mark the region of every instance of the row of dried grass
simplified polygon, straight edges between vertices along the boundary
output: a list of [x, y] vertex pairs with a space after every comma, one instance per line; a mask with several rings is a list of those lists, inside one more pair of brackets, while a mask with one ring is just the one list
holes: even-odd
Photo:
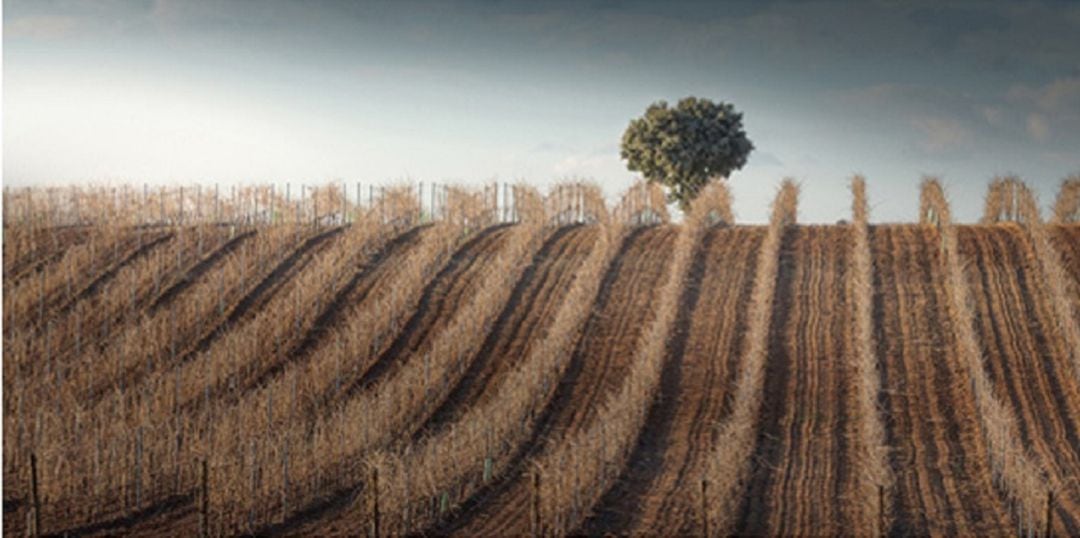
[[[88, 396], [86, 389], [108, 391], [105, 382], [120, 379], [116, 377], [126, 367], [151, 368], [168, 363], [191, 342], [199, 339], [192, 332], [206, 321], [222, 316], [220, 299], [229, 297], [238, 298], [245, 276], [256, 273], [254, 269], [267, 261], [265, 254], [280, 250], [288, 241], [279, 236], [287, 235], [283, 229], [267, 230], [237, 248], [235, 257], [225, 258], [219, 268], [208, 272], [166, 308], [151, 314], [144, 312], [120, 327], [120, 331], [101, 348], [86, 345], [84, 353], [65, 361], [62, 368], [52, 368], [41, 385], [43, 391], [30, 399], [29, 373], [12, 371], [13, 357], [5, 357], [5, 381], [18, 380], [17, 385], [5, 389], [5, 402], [11, 412], [5, 414], [5, 471], [23, 468], [30, 450], [35, 449], [42, 455], [48, 450], [42, 438], [46, 431], [61, 432], [61, 426], [43, 426], [41, 420], [34, 417], [34, 410], [48, 409], [47, 421], [76, 420], [79, 424], [65, 426], [85, 433], [92, 412], [83, 409], [94, 402]], [[145, 267], [126, 272], [121, 277], [159, 278], [163, 268]], [[121, 295], [111, 302], [127, 300], [127, 288], [139, 285], [129, 282], [110, 288]], [[166, 263], [176, 259], [172, 256], [148, 258]], [[76, 318], [70, 326], [89, 326], [88, 322]], [[49, 357], [49, 352], [40, 350], [30, 354], [35, 357]], [[74, 315], [82, 314], [84, 309], [81, 305]], [[84, 443], [85, 434], [75, 438]], [[16, 349], [8, 347], [4, 350], [19, 353]], [[224, 288], [225, 281], [230, 282], [230, 288]], [[90, 308], [89, 313], [97, 312], [98, 308]]]
[[[184, 369], [161, 372], [113, 399], [109, 399], [74, 425], [68, 423], [69, 431], [82, 430], [87, 443], [100, 444], [109, 455], [102, 465], [98, 463], [103, 448], [84, 447], [82, 460], [68, 461], [69, 469], [92, 458], [95, 463], [92, 477], [106, 476], [105, 480], [94, 480], [105, 497], [100, 504], [113, 507], [119, 503], [118, 498], [130, 490], [130, 484], [139, 483], [148, 484], [160, 478], [150, 473], [172, 477], [168, 482], [181, 490], [187, 483], [187, 464], [192, 456], [219, 451], [222, 444], [238, 435], [251, 433], [250, 425], [242, 423], [235, 431], [223, 431], [219, 421], [210, 417], [221, 410], [207, 408], [195, 413], [178, 414], [186, 398], [179, 393], [189, 387], [207, 389], [203, 369], [195, 365]], [[288, 310], [296, 293], [317, 293], [318, 297], [305, 299], [302, 310], [308, 318], [320, 311], [320, 304], [328, 304], [326, 293], [336, 293], [338, 285], [323, 285], [323, 281], [340, 282], [355, 270], [353, 262], [342, 264], [333, 256], [322, 256], [312, 262], [313, 266], [290, 281], [278, 295], [266, 308], [237, 330], [260, 326], [272, 331], [276, 325], [289, 333], [294, 333], [295, 324], [275, 317], [275, 311]], [[261, 338], [249, 339], [248, 345], [230, 346], [222, 352], [220, 341], [208, 351], [229, 359], [249, 357], [262, 361], [268, 355], [259, 353], [260, 348], [273, 343], [273, 338], [265, 336], [265, 331], [256, 331]], [[332, 252], [345, 256], [358, 256], [371, 245], [355, 236], [353, 242], [348, 234]], [[154, 470], [144, 467], [138, 478], [132, 475], [138, 467], [130, 465], [134, 456], [130, 439], [137, 430], [140, 438], [139, 452], [143, 462], [158, 462]], [[444, 243], [457, 244], [465, 239], [459, 227], [447, 227], [453, 230], [447, 236], [447, 240], [436, 245], [448, 256], [450, 251]], [[367, 222], [354, 227], [357, 234], [372, 234], [364, 231], [381, 229], [376, 223]], [[57, 486], [44, 493], [58, 499], [57, 487], [62, 491], [66, 486], [50, 481]], [[186, 402], [201, 403], [198, 393], [187, 394]], [[285, 345], [275, 345], [269, 356], [291, 348]], [[251, 399], [243, 399], [244, 406], [231, 410], [257, 408], [258, 404], [246, 405]], [[156, 417], [173, 415], [169, 421], [151, 420]], [[57, 434], [45, 437], [62, 438], [58, 429], [52, 429]], [[185, 370], [195, 377], [188, 379], [181, 375]], [[222, 340], [228, 340], [236, 331], [230, 331]], [[73, 498], [60, 491], [59, 498]], [[85, 435], [86, 430], [94, 430], [94, 435]], [[270, 389], [280, 384], [276, 378]], [[116, 452], [127, 456], [113, 458]], [[274, 301], [283, 303], [276, 310]], [[144, 496], [143, 504], [153, 501]], [[184, 439], [182, 450], [178, 439]], [[44, 453], [53, 454], [46, 446]], [[89, 513], [100, 508], [94, 505]], [[220, 402], [215, 399], [213, 403], [216, 407]], [[399, 306], [398, 311], [409, 310]]]
[[61, 258], [43, 268], [34, 275], [12, 285], [4, 294], [4, 329], [6, 335], [15, 331], [40, 331], [43, 327], [45, 315], [74, 301], [78, 295], [99, 275], [146, 244], [162, 236], [162, 231], [133, 230], [107, 225], [89, 237], [87, 241], [67, 250]]
[[710, 456], [703, 475], [716, 493], [716, 502], [709, 503], [707, 513], [708, 527], [718, 534], [730, 533], [734, 523], [733, 518], [741, 499], [740, 490], [749, 474], [760, 407], [763, 401], [764, 375], [768, 343], [768, 337], [782, 238], [786, 226], [796, 223], [799, 188], [790, 180], [785, 180], [773, 204], [768, 230], [758, 253], [757, 269], [750, 301], [744, 347], [736, 380], [731, 412], [727, 419], [718, 426], [717, 448]]
[[[301, 509], [325, 495], [327, 490], [335, 491], [361, 484], [364, 477], [357, 463], [373, 450], [410, 437], [411, 433], [448, 394], [464, 373], [509, 297], [517, 280], [540, 247], [547, 232], [539, 221], [519, 224], [507, 232], [508, 236], [498, 252], [484, 267], [483, 286], [471, 293], [468, 301], [436, 336], [403, 360], [400, 367], [387, 378], [364, 390], [324, 418], [290, 430], [287, 441], [296, 473], [286, 478], [277, 474], [265, 477], [262, 498], [248, 491], [247, 477], [250, 472], [242, 464], [250, 437], [241, 435], [234, 450], [218, 445], [210, 461], [235, 472], [219, 479], [224, 485], [211, 499], [217, 512], [223, 514], [245, 514], [251, 510], [274, 505], [286, 483], [291, 504]], [[237, 418], [235, 422], [222, 422], [223, 431], [229, 431], [229, 424], [246, 424], [250, 433], [263, 431], [277, 438], [282, 431], [264, 423], [259, 412]], [[273, 443], [256, 443], [255, 461], [275, 461], [276, 451]], [[227, 532], [243, 530], [244, 520], [235, 517], [224, 524]]]
[[921, 184], [920, 205], [937, 218], [930, 223], [938, 229], [941, 240], [941, 249], [945, 272], [944, 287], [948, 293], [947, 307], [952, 324], [958, 356], [963, 362], [970, 377], [981, 431], [986, 445], [995, 483], [1016, 507], [1019, 519], [1034, 523], [1034, 528], [1042, 528], [1044, 523], [1045, 473], [1019, 441], [1016, 433], [1015, 418], [1009, 409], [1003, 405], [995, 393], [993, 384], [986, 372], [985, 360], [976, 335], [971, 298], [960, 257], [956, 229], [952, 222], [949, 206], [939, 182], [933, 178], [925, 178]]
[[980, 221], [983, 224], [990, 224], [1005, 221], [1016, 221], [1020, 219], [1020, 197], [1018, 191], [1018, 182], [1013, 178], [999, 178], [995, 177], [990, 184], [985, 199], [984, 215]]
[[[43, 458], [67, 459], [69, 450], [83, 448], [82, 458], [95, 452], [86, 444], [95, 441], [88, 432], [94, 431], [96, 422], [109, 422], [109, 417], [100, 417], [84, 397], [93, 386], [99, 386], [124, 365], [168, 362], [166, 350], [173, 342], [163, 336], [172, 333], [162, 326], [196, 323], [202, 321], [181, 310], [177, 322], [176, 312], [164, 309], [152, 314], [132, 308], [136, 297], [152, 299], [166, 287], [163, 274], [171, 272], [173, 282], [184, 278], [187, 270], [199, 261], [193, 257], [184, 262], [184, 253], [198, 252], [199, 233], [181, 229], [170, 250], [144, 258], [118, 274], [117, 281], [98, 296], [87, 299], [60, 324], [72, 333], [68, 339], [83, 340], [82, 353], [75, 352], [60, 365], [54, 365], [48, 349], [31, 352], [31, 359], [44, 369], [40, 384], [31, 384], [27, 372], [13, 377], [19, 380], [16, 390], [5, 390], [5, 403], [13, 412], [4, 414], [5, 430], [14, 434], [5, 436], [5, 476], [24, 468], [32, 449]], [[66, 468], [46, 467], [42, 473], [43, 494], [56, 498], [61, 491], [82, 479], [69, 473], [75, 462], [65, 461]], [[115, 318], [122, 313], [128, 315], [133, 321], [115, 325], [122, 330], [116, 336], [99, 338], [105, 346], [95, 346], [92, 337], [99, 320]], [[184, 293], [187, 298], [213, 299], [217, 282], [202, 280]], [[25, 483], [20, 478], [10, 482], [20, 488]], [[188, 302], [181, 300], [179, 309], [190, 309]], [[259, 263], [257, 258], [248, 260], [251, 267]], [[139, 331], [154, 328], [158, 330], [144, 334]], [[45, 347], [52, 346], [50, 339], [45, 339]], [[227, 264], [221, 270], [236, 270]], [[17, 353], [20, 348], [5, 349]], [[212, 310], [215, 305], [203, 305]]]
[[[480, 189], [468, 189], [448, 185], [399, 183], [388, 186], [355, 185], [355, 191], [343, 182], [316, 186], [284, 185], [229, 186], [228, 191], [198, 185], [171, 187], [82, 187], [5, 189], [5, 225], [14, 231], [13, 239], [17, 245], [20, 232], [33, 229], [113, 223], [128, 226], [193, 225], [201, 223], [238, 224], [341, 224], [352, 221], [364, 211], [380, 215], [387, 224], [391, 217], [409, 214], [413, 220], [430, 219], [447, 220], [463, 226], [468, 220], [474, 227], [497, 221], [510, 220], [509, 210], [526, 206], [509, 200], [506, 192], [501, 193], [497, 184], [486, 184]], [[596, 215], [594, 199], [584, 201], [586, 214]], [[503, 215], [499, 215], [499, 195], [504, 196]], [[429, 195], [428, 213], [422, 215], [421, 209]], [[567, 192], [567, 183], [557, 187], [561, 194]], [[479, 209], [478, 213], [468, 214], [462, 208]]]
[[632, 185], [622, 196], [612, 211], [612, 218], [616, 221], [626, 225], [649, 225], [669, 222], [670, 216], [667, 209], [666, 196], [661, 186], [654, 182], [639, 180]]
[[[425, 232], [420, 244], [396, 266], [384, 285], [372, 290], [360, 305], [350, 305], [338, 324], [320, 338], [305, 360], [290, 362], [280, 376], [236, 403], [236, 407], [222, 410], [214, 426], [225, 435], [238, 435], [271, 429], [273, 424], [283, 424], [298, 417], [308, 420], [318, 411], [332, 406], [345, 396], [347, 388], [358, 379], [393, 342], [393, 338], [418, 306], [425, 285], [469, 236], [464, 234], [460, 227], [440, 223]], [[231, 426], [240, 424], [251, 426], [246, 432], [230, 430]], [[243, 417], [253, 417], [251, 424]]]
[[[287, 282], [262, 310], [221, 337], [206, 352], [197, 354], [192, 360], [174, 368], [158, 369], [142, 383], [119, 392], [86, 409], [79, 410], [80, 401], [68, 402], [64, 412], [47, 422], [38, 450], [61, 456], [68, 466], [79, 469], [73, 476], [87, 476], [94, 465], [95, 450], [90, 446], [91, 438], [83, 436], [80, 442], [71, 442], [78, 430], [95, 429], [107, 441], [124, 438], [140, 427], [146, 434], [158, 430], [150, 426], [153, 417], [172, 417], [172, 421], [179, 421], [186, 404], [198, 402], [212, 390], [237, 388], [259, 368], [281, 355], [286, 349], [286, 343], [298, 338], [311, 323], [318, 310], [316, 305], [329, 303], [334, 291], [334, 285], [364, 251], [364, 244], [383, 233], [378, 226], [360, 225], [341, 238], [342, 246], [331, 255], [321, 256]], [[58, 493], [52, 498], [62, 498], [74, 493], [70, 475], [42, 477], [47, 486]], [[153, 446], [156, 441], [145, 436], [141, 453]]]
[[544, 211], [549, 224], [556, 225], [565, 225], [573, 223], [605, 223], [609, 217], [602, 191], [595, 184], [577, 181], [577, 182], [562, 183], [555, 186], [544, 199]]
[[540, 518], [544, 526], [543, 532], [562, 536], [576, 529], [588, 515], [589, 510], [614, 483], [629, 457], [644, 424], [652, 402], [656, 397], [670, 337], [695, 249], [700, 248], [702, 238], [715, 213], [730, 213], [729, 197], [725, 184], [715, 183], [708, 186], [694, 205], [678, 235], [664, 279], [658, 292], [653, 318], [635, 343], [629, 370], [616, 393], [601, 405], [591, 421], [535, 460], [533, 472], [542, 474], [540, 492]]
[[125, 265], [113, 267], [115, 274], [92, 293], [86, 291], [75, 294], [67, 305], [55, 308], [48, 314], [46, 323], [38, 330], [20, 330], [9, 332], [9, 342], [25, 339], [32, 345], [45, 345], [49, 349], [35, 349], [32, 357], [21, 357], [21, 353], [15, 353], [10, 357], [17, 362], [42, 363], [32, 359], [39, 357], [61, 361], [68, 370], [82, 367], [80, 357], [100, 350], [104, 343], [115, 338], [114, 331], [124, 332], [129, 320], [138, 320], [140, 314], [161, 293], [185, 278], [186, 273], [200, 258], [199, 253], [207, 253], [222, 246], [230, 239], [226, 230], [201, 228], [195, 229], [180, 229]]
[[1080, 221], [1080, 175], [1075, 175], [1069, 177], [1062, 181], [1055, 203], [1053, 210], [1052, 222], [1056, 224], [1074, 223]]
[[[384, 515], [383, 530], [391, 535], [415, 532], [433, 525], [449, 510], [453, 511], [493, 479], [504, 473], [514, 464], [513, 455], [532, 432], [543, 408], [569, 364], [579, 330], [589, 314], [589, 307], [598, 293], [603, 273], [609, 266], [625, 235], [625, 228], [616, 224], [601, 227], [595, 244], [579, 268], [548, 330], [518, 367], [499, 380], [491, 396], [468, 410], [455, 421], [414, 445], [383, 450], [373, 455], [368, 464], [379, 472], [378, 492], [372, 492], [368, 482], [366, 496], [377, 495]], [[360, 517], [367, 516], [367, 507], [361, 502], [348, 508]]]
[[[1049, 231], [1043, 221], [1036, 198], [1030, 189], [1017, 178], [1007, 178], [1006, 181], [1011, 181], [1019, 199], [1019, 217], [1032, 242], [1034, 252], [1042, 271], [1043, 283], [1048, 289], [1048, 295], [1055, 313], [1055, 323], [1052, 329], [1054, 338], [1065, 342], [1067, 347], [1071, 352], [1073, 375], [1080, 379], [1080, 312], [1073, 309], [1069, 300], [1076, 292], [1072, 287], [1076, 285], [1066, 270], [1060, 254], [1052, 244]], [[1080, 178], [1075, 187], [1080, 191]], [[1063, 186], [1062, 192], [1067, 189]]]
[[854, 522], [854, 534], [873, 535], [879, 531], [879, 524], [883, 523], [888, 529], [891, 510], [891, 494], [885, 497], [883, 506], [878, 506], [878, 488], [891, 489], [894, 480], [888, 460], [889, 449], [886, 438], [882, 413], [878, 406], [878, 397], [882, 390], [879, 359], [876, 354], [873, 313], [873, 264], [869, 242], [868, 207], [864, 177], [857, 176], [852, 179], [853, 208], [851, 269], [846, 291], [852, 308], [852, 322], [849, 335], [854, 383], [853, 397], [856, 405], [852, 418], [855, 425], [855, 437], [852, 444], [855, 448], [858, 481], [857, 504], [857, 517]]
[[88, 369], [81, 383], [85, 389], [80, 400], [90, 403], [112, 391], [123, 391], [128, 379], [133, 382], [161, 368], [176, 364], [193, 346], [226, 321], [231, 306], [239, 302], [254, 285], [261, 268], [273, 267], [290, 253], [304, 236], [289, 227], [274, 227], [258, 231], [249, 239], [237, 246], [235, 251], [220, 261], [219, 265], [196, 280], [167, 307], [144, 313], [136, 323], [132, 323], [104, 347], [86, 355], [80, 362]]

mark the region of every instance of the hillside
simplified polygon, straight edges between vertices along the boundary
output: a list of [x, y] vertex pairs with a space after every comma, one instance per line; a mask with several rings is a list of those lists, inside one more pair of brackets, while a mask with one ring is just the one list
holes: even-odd
[[[266, 188], [222, 196], [205, 192], [24, 191], [6, 195], [3, 253], [4, 533], [72, 534], [560, 534], [1012, 534], [1022, 532], [1080, 535], [1080, 225], [1076, 208], [1061, 202], [1045, 223], [1027, 187], [1012, 178], [991, 183], [982, 222], [954, 224], [938, 182], [924, 181], [918, 223], [870, 224], [864, 182], [854, 179], [851, 223], [806, 226], [797, 222], [798, 188], [785, 181], [767, 225], [737, 224], [723, 184], [708, 187], [682, 222], [670, 222], [658, 187], [637, 184], [609, 211], [596, 187], [569, 183], [544, 196], [529, 187], [381, 189], [365, 201], [332, 186], [298, 201]], [[1076, 200], [1080, 182], [1064, 182], [1060, 200]]]

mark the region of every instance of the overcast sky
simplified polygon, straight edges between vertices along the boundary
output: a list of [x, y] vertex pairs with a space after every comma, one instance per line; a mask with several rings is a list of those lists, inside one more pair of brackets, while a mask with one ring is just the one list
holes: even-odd
[[874, 221], [910, 221], [916, 218], [918, 180], [924, 173], [942, 176], [959, 219], [977, 219], [988, 180], [996, 174], [1016, 173], [1033, 186], [1047, 206], [1063, 176], [1080, 172], [1080, 4], [976, 1], [945, 7], [939, 2], [581, 2], [362, 2], [42, 0], [3, 1], [3, 172], [5, 185], [87, 182], [371, 181], [528, 181], [543, 187], [568, 176], [594, 179], [613, 197], [635, 178], [618, 156], [618, 142], [629, 121], [653, 101], [694, 95], [735, 104], [757, 149], [731, 181], [740, 220], [762, 221], [779, 180], [787, 175], [802, 182], [801, 219], [825, 222], [849, 217], [848, 177], [857, 171], [867, 175]]

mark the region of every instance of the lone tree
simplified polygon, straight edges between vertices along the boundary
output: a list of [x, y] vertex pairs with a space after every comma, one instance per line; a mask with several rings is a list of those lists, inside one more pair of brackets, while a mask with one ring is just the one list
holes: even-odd
[[650, 105], [642, 117], [632, 120], [622, 138], [621, 157], [627, 160], [628, 170], [641, 172], [647, 180], [661, 183], [669, 188], [669, 200], [678, 202], [684, 211], [705, 184], [713, 178], [726, 178], [731, 172], [742, 168], [754, 146], [743, 130], [741, 114], [730, 104], [691, 97], [682, 98], [673, 109], [663, 100]]

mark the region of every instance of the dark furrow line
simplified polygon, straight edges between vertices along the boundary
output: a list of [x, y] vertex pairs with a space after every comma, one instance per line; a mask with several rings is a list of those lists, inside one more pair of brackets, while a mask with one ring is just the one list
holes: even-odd
[[[887, 314], [903, 314], [902, 304], [888, 305], [885, 299], [887, 293], [900, 299], [902, 284], [894, 273], [900, 262], [896, 258], [896, 234], [889, 229], [870, 226], [868, 231], [873, 259], [873, 305], [874, 333], [878, 356], [883, 358], [880, 365], [880, 379], [882, 390], [879, 396], [879, 404], [885, 412], [885, 430], [887, 446], [894, 448], [888, 452], [889, 464], [897, 475], [897, 487], [892, 488], [893, 519], [887, 534], [891, 536], [906, 536], [927, 533], [928, 526], [925, 520], [926, 509], [921, 495], [904, 491], [907, 485], [900, 471], [907, 470], [912, 462], [903, 460], [901, 451], [897, 450], [907, 439], [909, 432], [901, 432], [902, 425], [912, 425], [910, 398], [906, 388], [907, 370], [902, 360], [894, 360], [907, 354], [904, 338], [890, 338], [890, 327], [885, 326], [892, 318]], [[898, 385], [906, 389], [899, 398], [895, 397], [897, 389], [891, 387], [894, 376]], [[880, 243], [887, 243], [886, 248], [873, 248]], [[902, 420], [899, 425], [897, 414], [901, 415]], [[897, 311], [890, 311], [890, 306], [895, 306]], [[908, 505], [913, 500], [917, 506]], [[886, 283], [891, 284], [891, 289], [886, 287]]]
[[644, 497], [663, 469], [658, 465], [669, 442], [678, 410], [678, 396], [682, 383], [683, 366], [692, 318], [697, 309], [709, 251], [716, 238], [715, 230], [709, 230], [700, 245], [696, 246], [688, 278], [683, 287], [672, 338], [668, 345], [659, 389], [654, 400], [648, 403], [650, 407], [645, 423], [634, 445], [634, 449], [618, 479], [601, 498], [593, 514], [575, 534], [595, 535], [606, 534], [622, 535], [629, 533], [633, 520], [634, 508], [644, 504]]
[[335, 227], [309, 237], [286, 258], [282, 260], [247, 293], [241, 299], [230, 311], [226, 318], [210, 330], [186, 353], [182, 355], [177, 365], [187, 363], [200, 353], [205, 352], [216, 339], [258, 306], [263, 304], [271, 298], [284, 282], [287, 274], [295, 274], [299, 272], [301, 259], [331, 238], [341, 233], [345, 228]]
[[[976, 304], [987, 312], [986, 324], [993, 333], [996, 346], [987, 349], [990, 378], [998, 388], [1004, 386], [1014, 410], [1022, 420], [1016, 420], [1024, 447], [1048, 443], [1047, 463], [1053, 466], [1049, 471], [1067, 476], [1080, 467], [1076, 447], [1080, 447], [1076, 426], [1057, 366], [1062, 350], [1052, 350], [1041, 323], [1048, 313], [1039, 309], [1028, 281], [1030, 277], [1022, 252], [1023, 248], [1018, 229], [990, 228], [977, 231], [971, 230], [966, 239], [974, 245], [973, 258], [980, 270], [982, 295], [976, 297]], [[1060, 515], [1059, 521], [1068, 533], [1076, 534], [1077, 522], [1060, 498], [1056, 509]], [[1066, 502], [1076, 506], [1078, 493], [1074, 490], [1059, 492], [1067, 497]], [[1015, 305], [1021, 305], [1022, 316], [1009, 315]], [[1016, 287], [1006, 285], [1014, 274]], [[991, 280], [990, 274], [1001, 275]], [[1029, 340], [1026, 346], [1020, 340]]]
[[[850, 487], [855, 491], [859, 491], [858, 478], [855, 471], [859, 464], [849, 442], [849, 433], [858, 431], [849, 411], [857, 406], [852, 389], [859, 381], [854, 378], [854, 371], [851, 366], [855, 352], [848, 337], [839, 337], [835, 345], [840, 351], [839, 356], [847, 358], [838, 365], [825, 366], [827, 372], [831, 373], [834, 383], [832, 392], [835, 396], [834, 417], [833, 426], [829, 429], [835, 432], [836, 447], [832, 452], [833, 471], [835, 475], [833, 496], [835, 509], [834, 520], [840, 529], [854, 529], [856, 524], [851, 511], [844, 512], [838, 508], [844, 504], [839, 500], [851, 498], [845, 488]], [[842, 312], [849, 315], [832, 317], [833, 324], [828, 331], [828, 335], [844, 335], [857, 321], [845, 285], [851, 278], [853, 251], [849, 246], [854, 244], [854, 228], [849, 225], [843, 229], [844, 233], [840, 240], [827, 243], [826, 249], [843, 249], [835, 278], [830, 282], [835, 298], [843, 307], [833, 312]]]
[[[648, 275], [657, 260], [664, 260], [661, 247], [673, 237], [671, 228], [657, 227], [644, 234], [641, 245], [636, 245], [633, 262], [624, 285], [619, 288], [619, 312], [606, 318], [615, 322], [606, 324], [609, 331], [599, 330], [595, 335], [606, 344], [599, 349], [593, 349], [595, 342], [587, 329], [586, 338], [580, 341], [581, 351], [587, 358], [577, 380], [554, 405], [557, 414], [540, 428], [539, 442], [535, 445], [533, 454], [541, 454], [550, 447], [555, 446], [593, 419], [602, 399], [618, 388], [618, 383], [627, 368], [624, 358], [632, 357], [633, 349], [617, 352], [618, 343], [629, 344], [636, 343], [636, 335], [627, 329], [632, 326], [642, 327], [648, 318], [648, 306], [651, 302], [634, 304], [643, 294], [632, 292], [641, 289], [652, 290], [658, 275]], [[522, 523], [527, 489], [519, 476], [515, 486], [486, 511], [488, 525], [478, 533], [496, 532], [512, 532], [513, 525]]]
[[539, 451], [545, 435], [555, 420], [560, 408], [559, 403], [566, 399], [581, 373], [585, 360], [581, 347], [591, 327], [601, 322], [603, 312], [611, 299], [614, 286], [626, 262], [627, 254], [646, 229], [638, 228], [629, 233], [623, 241], [605, 273], [600, 285], [589, 316], [581, 333], [562, 378], [542, 405], [540, 415], [535, 422], [532, 434], [512, 454], [502, 474], [462, 503], [455, 516], [437, 525], [424, 534], [446, 535], [464, 528], [481, 514], [482, 509], [490, 501], [510, 492], [517, 478], [524, 472], [528, 459]]
[[[314, 348], [317, 342], [340, 323], [347, 304], [352, 304], [363, 300], [371, 288], [360, 285], [376, 273], [377, 267], [387, 259], [401, 251], [407, 250], [416, 244], [419, 233], [430, 225], [414, 227], [399, 235], [389, 242], [370, 260], [359, 267], [353, 274], [335, 293], [333, 298], [321, 311], [303, 337], [290, 351], [276, 358], [256, 378], [240, 387], [238, 398], [267, 383], [282, 373], [288, 365], [304, 360]], [[359, 289], [360, 293], [359, 297], [353, 297], [354, 292]]]
[[171, 231], [142, 244], [98, 276], [94, 280], [81, 290], [69, 301], [57, 309], [57, 314], [62, 315], [68, 312], [79, 302], [93, 295], [106, 283], [113, 278], [125, 267], [139, 258], [147, 254], [157, 246], [167, 241], [172, 240], [175, 236]]
[[[427, 338], [429, 332], [439, 320], [445, 318], [444, 309], [449, 308], [453, 311], [458, 305], [459, 300], [448, 301], [449, 297], [441, 292], [456, 289], [457, 280], [467, 274], [479, 261], [482, 253], [486, 252], [492, 244], [501, 241], [503, 233], [510, 225], [494, 225], [480, 232], [458, 249], [440, 271], [427, 285], [413, 314], [396, 336], [392, 344], [367, 368], [365, 372], [337, 394], [328, 395], [328, 399], [317, 407], [331, 411], [329, 403], [336, 400], [346, 401], [369, 387], [393, 371], [397, 359], [404, 356]], [[459, 290], [454, 299], [459, 299], [464, 290]]]
[[[705, 359], [709, 360], [725, 351], [726, 371], [722, 386], [727, 388], [723, 394], [710, 394], [708, 401], [702, 403], [694, 414], [688, 437], [691, 451], [696, 450], [703, 451], [697, 458], [704, 458], [719, 442], [719, 433], [716, 424], [731, 413], [733, 404], [732, 389], [736, 384], [744, 341], [747, 309], [742, 308], [737, 311], [731, 328], [730, 340], [726, 349], [716, 349], [722, 343], [718, 331], [710, 331]], [[666, 521], [688, 523], [687, 519], [677, 512], [691, 508], [678, 505], [679, 491], [693, 486], [691, 474], [702, 462], [698, 459], [685, 458], [678, 464], [674, 487], [668, 491], [660, 506], [659, 513], [664, 519], [655, 522], [657, 526], [646, 528], [646, 532], [657, 533], [674, 525]], [[757, 254], [764, 236], [763, 229], [753, 236], [753, 248], [745, 255], [748, 260], [748, 268], [743, 273], [743, 282], [738, 292], [737, 305], [747, 305], [753, 292]], [[722, 397], [717, 414], [709, 416], [712, 397]], [[732, 243], [733, 249], [744, 245]], [[722, 254], [727, 255], [732, 250], [725, 250]], [[686, 533], [693, 532], [687, 528]]]
[[769, 329], [769, 341], [764, 374], [763, 399], [756, 421], [757, 427], [750, 471], [735, 527], [736, 534], [764, 535], [769, 532], [768, 516], [774, 510], [768, 494], [776, 478], [775, 473], [782, 462], [782, 435], [780, 422], [784, 411], [789, 405], [788, 397], [792, 395], [788, 387], [792, 359], [782, 344], [784, 337], [782, 330], [787, 328], [792, 311], [791, 304], [794, 299], [794, 241], [797, 235], [796, 227], [788, 227], [783, 231], [777, 268], [776, 285]]
[[[926, 290], [925, 296], [927, 304], [923, 310], [929, 330], [924, 332], [944, 341], [936, 343], [936, 349], [945, 349], [947, 345], [954, 344], [954, 333], [938, 334], [935, 329], [943, 327], [947, 319], [949, 328], [962, 321], [948, 319], [948, 314], [939, 303], [939, 296], [948, 292], [941, 285], [941, 273], [945, 270], [942, 258], [928, 249], [926, 238], [911, 234], [917, 242], [917, 254], [915, 261], [919, 268], [917, 274], [923, 277], [922, 287]], [[956, 383], [952, 379], [954, 372], [946, 367], [943, 360], [934, 360], [931, 367], [932, 375], [924, 386], [932, 389], [924, 402], [931, 402], [932, 407], [924, 417], [941, 417], [944, 424], [959, 424], [953, 405], [942, 395], [950, 395]], [[935, 470], [932, 476], [939, 491], [935, 498], [943, 505], [948, 534], [956, 536], [959, 532], [958, 511], [966, 521], [972, 507], [964, 501], [970, 498], [958, 490], [959, 499], [954, 501], [950, 495], [941, 472], [943, 462], [939, 459], [927, 462], [928, 467]], [[962, 460], [956, 463], [954, 458], [963, 457], [964, 451], [958, 430], [947, 427], [945, 432], [937, 432], [928, 428], [926, 440], [927, 446], [933, 445], [937, 451], [939, 439], [943, 442], [942, 450], [949, 457], [948, 461], [954, 462], [950, 467], [951, 481], [956, 485], [967, 480]], [[935, 233], [931, 236], [933, 244], [940, 241], [940, 234]], [[934, 279], [936, 267], [939, 277]], [[944, 434], [940, 439], [938, 433]]]
[[[529, 338], [542, 325], [546, 326], [553, 301], [543, 302], [545, 298], [540, 294], [547, 289], [548, 282], [560, 276], [557, 265], [581, 237], [574, 233], [580, 226], [566, 226], [559, 229], [552, 234], [537, 253], [518, 281], [510, 297], [476, 355], [453, 390], [412, 435], [414, 442], [448, 424], [472, 405], [479, 396], [486, 390], [496, 373], [510, 367], [510, 362], [519, 357], [507, 357], [500, 353], [506, 345], [503, 340], [515, 341], [520, 338]], [[492, 368], [492, 363], [498, 358], [501, 362]], [[517, 314], [526, 314], [517, 319]], [[535, 319], [529, 314], [536, 314]]]
[[172, 302], [176, 297], [192, 285], [199, 278], [237, 248], [244, 242], [256, 234], [256, 230], [250, 230], [237, 235], [219, 246], [188, 269], [185, 274], [150, 302], [149, 312], [153, 313]]
[[[256, 536], [289, 534], [298, 531], [306, 526], [323, 519], [330, 518], [336, 513], [350, 505], [363, 492], [364, 480], [329, 493], [281, 522], [264, 526], [255, 532]], [[457, 280], [462, 278], [484, 256], [476, 255], [482, 252], [494, 255], [493, 249], [497, 250], [509, 225], [497, 225], [484, 230], [479, 236], [473, 238], [455, 252], [453, 258], [469, 260], [463, 264], [449, 261], [428, 286], [427, 290], [434, 290], [440, 281], [451, 281], [448, 287], [454, 288]], [[403, 435], [413, 435], [410, 431]], [[440, 320], [444, 316], [435, 316]]]

